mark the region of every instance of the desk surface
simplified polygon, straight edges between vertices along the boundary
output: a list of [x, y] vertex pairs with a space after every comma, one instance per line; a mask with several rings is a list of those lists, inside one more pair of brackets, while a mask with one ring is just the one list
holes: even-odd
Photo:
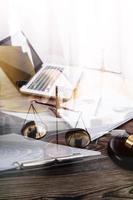
[[[97, 200], [101, 199], [106, 200], [117, 200], [121, 199], [126, 200], [133, 199], [133, 172], [122, 169], [115, 165], [110, 159], [107, 154], [106, 149], [109, 136], [104, 136], [99, 140], [97, 145], [93, 144], [90, 148], [101, 150], [104, 156], [106, 157], [90, 161], [86, 159], [84, 161], [73, 164], [60, 167], [56, 167], [47, 169], [34, 170], [30, 171], [19, 171], [1, 174], [0, 175], [0, 200], [8, 199], [13, 200], [17, 199], [21, 199], [48, 200], [85, 200]], [[131, 126], [130, 127], [131, 129], [132, 120], [120, 128]]]

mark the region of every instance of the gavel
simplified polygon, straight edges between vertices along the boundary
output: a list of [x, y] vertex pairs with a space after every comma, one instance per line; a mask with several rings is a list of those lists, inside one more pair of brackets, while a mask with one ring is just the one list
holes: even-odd
[[126, 169], [133, 170], [133, 134], [129, 135], [123, 135], [115, 136], [111, 138], [108, 144], [108, 153], [112, 160], [121, 167], [125, 168]]

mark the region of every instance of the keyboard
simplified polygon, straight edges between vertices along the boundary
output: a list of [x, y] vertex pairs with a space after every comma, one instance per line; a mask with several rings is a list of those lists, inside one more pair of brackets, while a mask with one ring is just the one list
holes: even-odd
[[42, 72], [37, 74], [37, 75], [31, 83], [29, 84], [28, 89], [42, 91], [46, 91], [48, 92], [54, 84], [58, 77], [59, 77], [60, 73], [64, 72], [63, 71], [63, 68], [59, 67], [52, 66], [48, 66], [44, 68], [42, 68], [44, 69], [40, 71]]

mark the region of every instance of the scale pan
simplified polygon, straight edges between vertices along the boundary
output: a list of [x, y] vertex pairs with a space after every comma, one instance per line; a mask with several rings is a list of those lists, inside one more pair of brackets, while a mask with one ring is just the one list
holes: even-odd
[[39, 122], [35, 123], [35, 121], [30, 121], [25, 124], [24, 125], [21, 130], [22, 135], [25, 135], [23, 136], [32, 138], [36, 139], [40, 139], [43, 138], [46, 134], [47, 130], [46, 132], [46, 127], [43, 123]]

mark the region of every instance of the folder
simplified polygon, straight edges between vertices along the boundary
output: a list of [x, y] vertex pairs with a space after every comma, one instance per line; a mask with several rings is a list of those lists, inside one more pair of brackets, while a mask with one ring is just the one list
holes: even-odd
[[9, 134], [1, 136], [0, 137], [0, 161], [1, 159], [0, 171], [2, 171], [12, 169], [19, 169], [35, 167], [42, 166], [42, 167], [54, 165], [59, 164], [68, 164], [78, 159], [82, 159], [86, 157], [92, 159], [93, 159], [101, 155], [102, 154], [98, 151], [89, 150], [85, 149], [74, 148], [67, 146], [50, 143], [36, 140], [28, 138], [24, 138], [23, 136], [16, 134], [11, 133], [13, 134]]

